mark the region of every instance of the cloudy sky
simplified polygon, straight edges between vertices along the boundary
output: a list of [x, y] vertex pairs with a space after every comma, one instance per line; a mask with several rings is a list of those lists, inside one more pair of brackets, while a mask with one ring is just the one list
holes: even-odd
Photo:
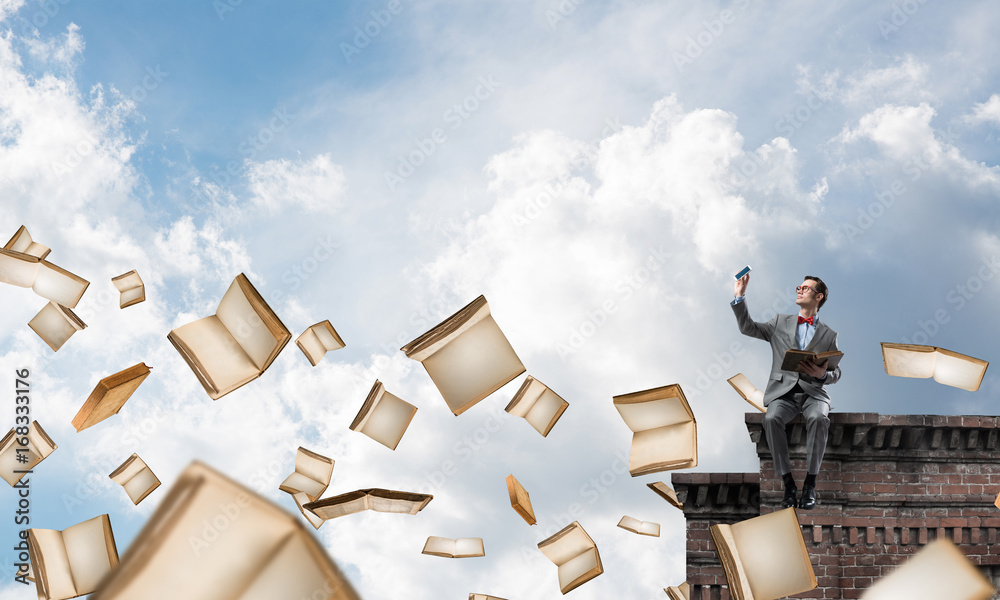
[[[88, 325], [55, 354], [25, 325], [46, 302], [23, 287], [0, 286], [0, 384], [4, 423], [14, 424], [14, 370], [31, 369], [32, 413], [60, 446], [31, 477], [31, 526], [56, 530], [108, 512], [122, 553], [188, 462], [201, 459], [294, 512], [292, 498], [278, 491], [300, 445], [337, 460], [329, 494], [370, 487], [432, 492], [436, 498], [416, 517], [367, 513], [326, 523], [316, 534], [364, 598], [460, 599], [474, 592], [521, 600], [560, 597], [555, 569], [534, 545], [576, 519], [598, 544], [606, 573], [572, 592], [574, 598], [657, 598], [684, 579], [684, 517], [645, 488], [670, 473], [632, 478], [621, 468], [632, 436], [612, 405], [611, 396], [680, 382], [692, 403], [700, 433], [698, 472], [758, 470], [743, 419], [746, 406], [724, 380], [739, 371], [761, 386], [771, 365], [768, 345], [740, 335], [728, 305], [735, 271], [753, 265], [747, 305], [757, 320], [793, 310], [794, 288], [806, 273], [822, 276], [832, 292], [819, 317], [840, 333], [844, 376], [831, 390], [834, 410], [918, 414], [999, 414], [1000, 380], [991, 369], [977, 393], [884, 374], [879, 341], [926, 343], [994, 361], [1000, 212], [1000, 16], [991, 2], [679, 2], [574, 0], [317, 2], [0, 0], [0, 238], [24, 226], [52, 251], [50, 260], [92, 282], [76, 311]], [[397, 349], [481, 294], [530, 373], [568, 400], [570, 407], [546, 439], [503, 410], [522, 378], [455, 418], [422, 368]], [[290, 344], [261, 379], [212, 402], [165, 336], [171, 329], [213, 313], [230, 282], [243, 271], [295, 335], [328, 318], [348, 344], [314, 367]], [[376, 378], [419, 410], [395, 452], [347, 428]], [[154, 372], [117, 416], [78, 434], [69, 422], [99, 379], [142, 361]], [[136, 451], [165, 484], [136, 508], [106, 475]], [[419, 554], [427, 535], [484, 538], [486, 558], [451, 560]], [[136, 268], [146, 283], [146, 302], [121, 311], [110, 278]], [[512, 472], [530, 492], [539, 525], [528, 527], [510, 508], [503, 479]], [[35, 590], [12, 582], [14, 553], [0, 552], [0, 597], [29, 600]], [[16, 544], [16, 494], [0, 492], [2, 547]], [[614, 526], [623, 514], [662, 524], [661, 538], [637, 536]]]

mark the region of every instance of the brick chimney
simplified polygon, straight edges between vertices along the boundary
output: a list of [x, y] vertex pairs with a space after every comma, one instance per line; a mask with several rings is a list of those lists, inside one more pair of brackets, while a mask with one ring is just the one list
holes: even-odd
[[[1000, 585], [1000, 510], [993, 505], [1000, 487], [999, 417], [970, 416], [880, 415], [876, 413], [832, 413], [827, 449], [817, 482], [818, 506], [812, 511], [798, 510], [800, 523], [819, 587], [795, 598], [858, 599], [864, 590], [930, 541], [944, 536], [955, 542], [995, 585]], [[727, 600], [730, 593], [708, 529], [711, 524], [732, 523], [778, 510], [784, 491], [762, 432], [763, 413], [745, 413], [746, 424], [760, 460], [760, 473], [675, 473], [671, 482], [683, 506], [687, 525], [687, 577], [693, 600]], [[792, 471], [801, 490], [805, 469], [805, 424], [800, 415], [787, 426]]]

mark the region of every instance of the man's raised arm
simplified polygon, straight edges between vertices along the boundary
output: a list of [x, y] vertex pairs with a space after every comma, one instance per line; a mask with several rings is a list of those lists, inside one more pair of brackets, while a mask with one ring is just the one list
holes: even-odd
[[766, 341], [770, 341], [772, 335], [776, 324], [776, 318], [768, 322], [764, 323], [753, 321], [749, 316], [745, 300], [745, 295], [749, 280], [749, 273], [734, 283], [734, 299], [731, 303], [732, 308], [737, 320], [740, 332], [748, 336], [757, 338]]

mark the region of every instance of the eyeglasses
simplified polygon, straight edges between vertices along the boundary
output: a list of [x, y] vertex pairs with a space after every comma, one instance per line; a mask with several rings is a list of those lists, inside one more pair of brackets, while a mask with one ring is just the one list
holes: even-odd
[[814, 293], [815, 293], [815, 289], [809, 286], [798, 286], [795, 288], [797, 293], [803, 293], [806, 291], [810, 291]]

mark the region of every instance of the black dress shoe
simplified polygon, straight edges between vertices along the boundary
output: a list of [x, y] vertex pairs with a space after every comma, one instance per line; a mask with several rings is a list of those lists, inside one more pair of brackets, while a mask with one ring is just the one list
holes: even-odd
[[785, 488], [785, 492], [781, 505], [782, 509], [795, 507], [798, 505], [797, 494], [797, 488], [795, 487]]
[[814, 486], [804, 486], [802, 496], [798, 506], [800, 509], [811, 510], [816, 507], [816, 495]]

